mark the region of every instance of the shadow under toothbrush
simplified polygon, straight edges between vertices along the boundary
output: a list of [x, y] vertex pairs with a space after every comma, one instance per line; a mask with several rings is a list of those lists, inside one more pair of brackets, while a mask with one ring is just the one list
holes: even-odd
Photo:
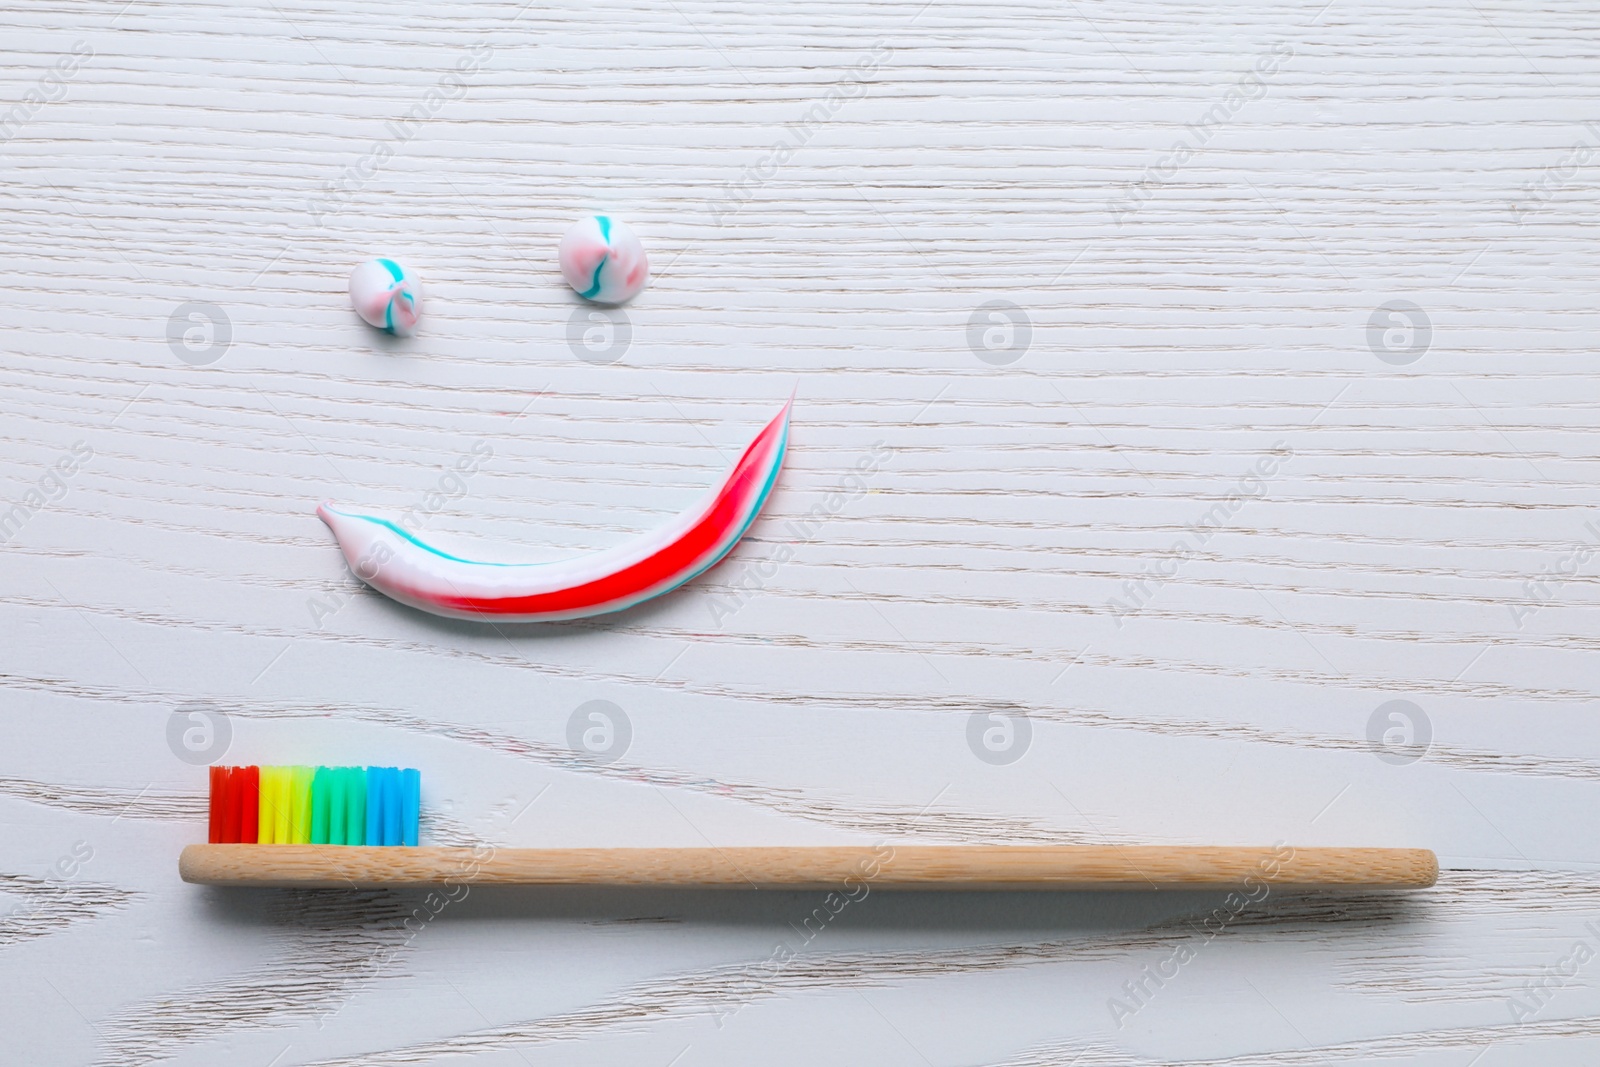
[[[472, 927], [509, 921], [571, 923], [609, 926], [655, 924], [727, 928], [730, 933], [764, 930], [793, 939], [832, 930], [858, 936], [918, 934], [921, 941], [1011, 935], [1034, 938], [1125, 934], [1163, 944], [1167, 938], [1249, 935], [1253, 938], [1315, 936], [1320, 942], [1346, 931], [1399, 933], [1428, 921], [1434, 908], [1429, 893], [1277, 887], [1256, 901], [1222, 890], [985, 892], [873, 889], [853, 900], [821, 890], [760, 890], [476, 885], [432, 914], [428, 922]], [[425, 907], [429, 886], [371, 889], [200, 888], [204, 907], [229, 924], [266, 927], [313, 925], [358, 929], [385, 915]]]

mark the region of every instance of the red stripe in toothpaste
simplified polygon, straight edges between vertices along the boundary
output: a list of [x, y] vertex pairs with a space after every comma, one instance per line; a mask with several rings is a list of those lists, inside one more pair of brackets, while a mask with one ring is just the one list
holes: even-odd
[[[791, 400], [754, 439], [708, 498], [662, 528], [609, 551], [555, 564], [523, 565], [464, 560], [446, 555], [414, 538], [397, 534], [382, 520], [323, 505], [319, 512], [335, 534], [353, 571], [371, 586], [402, 602], [446, 617], [530, 621], [577, 618], [627, 608], [683, 584], [717, 562], [730, 551], [754, 519], [771, 490], [786, 449]], [[610, 571], [593, 572], [606, 559]], [[679, 532], [658, 544], [674, 528]]]

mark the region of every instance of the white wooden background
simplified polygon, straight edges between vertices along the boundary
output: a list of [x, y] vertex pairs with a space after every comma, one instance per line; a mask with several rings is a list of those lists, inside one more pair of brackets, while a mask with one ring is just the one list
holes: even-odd
[[[1600, 10], [1591, 4], [1046, 0], [623, 0], [382, 5], [371, 0], [19, 0], [0, 15], [0, 507], [28, 511], [0, 560], [0, 1060], [32, 1064], [816, 1064], [949, 1065], [1590, 1064], [1600, 1060], [1600, 732], [1594, 725], [1600, 525], [1595, 377]], [[1447, 869], [1436, 889], [1407, 896], [1269, 897], [1207, 941], [1196, 927], [1221, 895], [867, 896], [806, 939], [822, 895], [477, 891], [409, 934], [400, 925], [422, 894], [211, 891], [177, 881], [178, 849], [204, 836], [204, 770], [168, 732], [197, 700], [228, 724], [225, 762], [395, 762], [423, 768], [429, 839], [506, 845], [1020, 841], [1380, 844], [1432, 846]], [[619, 618], [498, 630], [435, 620], [355, 589], [313, 507], [323, 497], [398, 510], [426, 501], [453, 462], [484, 442], [494, 455], [426, 524], [441, 540], [516, 542], [552, 557], [606, 546], [686, 506], [794, 388], [792, 454], [767, 513], [729, 561], [685, 590]], [[626, 311], [632, 342], [616, 359], [578, 358], [553, 249], [571, 219], [599, 208], [633, 221], [654, 257], [654, 284]], [[423, 333], [396, 343], [359, 324], [344, 293], [349, 267], [373, 253], [405, 259], [427, 283]], [[1131, 614], [1110, 605], [1278, 447], [1279, 470]], [[1022, 308], [1032, 339], [1013, 363], [969, 345], [969, 317], [991, 299]], [[609, 763], [568, 746], [572, 714], [593, 699], [622, 708], [632, 736]], [[968, 746], [974, 712], [1012, 723], [1023, 757], [997, 766]], [[1186, 945], [1195, 957], [1126, 1018], [1109, 1001]], [[1423, 309], [1432, 333], [1367, 329], [1376, 308], [1403, 299]], [[70, 477], [51, 474], [78, 442], [93, 455]]]

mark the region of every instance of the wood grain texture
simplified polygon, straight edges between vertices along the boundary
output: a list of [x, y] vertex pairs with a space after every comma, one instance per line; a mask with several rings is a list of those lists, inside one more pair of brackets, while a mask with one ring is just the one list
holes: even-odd
[[835, 904], [866, 896], [874, 889], [974, 890], [1041, 890], [1247, 888], [1263, 898], [1274, 886], [1426, 888], [1435, 884], [1438, 869], [1435, 854], [1425, 849], [1280, 848], [1084, 845], [1041, 846], [975, 845], [572, 849], [486, 849], [428, 846], [406, 848], [197, 844], [186, 846], [178, 859], [180, 876], [187, 882], [207, 885], [360, 888], [389, 885], [488, 885], [666, 886], [733, 889], [815, 889], [836, 892]]
[[[1600, 728], [1600, 472], [1594, 195], [1600, 160], [1600, 8], [1589, 5], [960, 0], [464, 2], [444, 8], [354, 0], [17, 2], [0, 21], [0, 977], [5, 1059], [46, 1064], [787, 1064], [982, 1065], [1414, 1063], [1440, 1067], [1592, 1064], [1600, 1054]], [[218, 890], [181, 883], [175, 857], [204, 836], [204, 762], [403, 764], [424, 769], [427, 844], [473, 848], [1276, 843], [1434, 849], [1439, 884], [1410, 894], [1011, 894], [871, 894], [842, 908], [825, 893], [483, 888], [443, 906], [424, 889]], [[798, 390], [789, 461], [764, 517], [725, 563], [674, 595], [612, 619], [494, 629], [424, 617], [362, 590], [312, 511], [319, 499], [426, 512], [429, 537], [465, 547], [510, 543], [536, 560], [607, 547], [685, 507], [790, 390]], [[654, 280], [619, 323], [596, 323], [558, 278], [553, 249], [572, 218], [602, 208], [630, 220], [652, 254]], [[374, 253], [402, 258], [424, 279], [423, 330], [404, 344], [373, 335], [347, 306], [348, 269]], [[477, 444], [493, 454], [459, 484], [448, 473]]]

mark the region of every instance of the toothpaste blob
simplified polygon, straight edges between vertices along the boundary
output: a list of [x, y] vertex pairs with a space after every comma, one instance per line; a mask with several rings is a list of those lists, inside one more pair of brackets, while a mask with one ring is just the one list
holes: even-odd
[[568, 231], [558, 246], [558, 262], [564, 278], [574, 291], [586, 299], [603, 304], [621, 304], [635, 296], [644, 288], [649, 276], [648, 258], [640, 240], [626, 223], [609, 216], [594, 216], [578, 220]]
[[317, 512], [332, 531], [353, 573], [373, 588], [402, 603], [443, 617], [496, 622], [558, 621], [620, 611], [677, 588], [711, 567], [730, 551], [753, 522], [771, 492], [786, 450], [792, 398], [752, 441], [722, 479], [703, 499], [659, 528], [610, 549], [555, 563], [512, 563], [465, 559], [434, 548], [391, 520], [322, 503]]
[[370, 325], [405, 338], [414, 334], [420, 317], [421, 288], [418, 279], [393, 259], [377, 258], [358, 265], [352, 272], [349, 286], [352, 303], [359, 316]]

